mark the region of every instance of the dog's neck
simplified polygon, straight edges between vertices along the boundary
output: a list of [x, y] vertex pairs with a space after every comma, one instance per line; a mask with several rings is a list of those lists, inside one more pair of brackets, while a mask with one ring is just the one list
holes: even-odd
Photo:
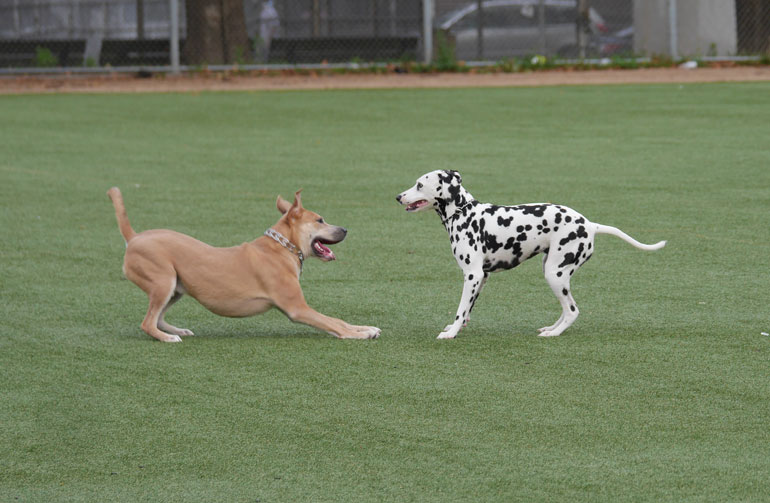
[[262, 235], [265, 236], [282, 245], [287, 250], [296, 256], [299, 260], [299, 274], [301, 275], [303, 268], [304, 254], [294, 240], [292, 229], [281, 220], [275, 224]]
[[451, 224], [452, 220], [474, 201], [476, 200], [470, 193], [461, 186], [457, 186], [459, 190], [453, 188], [449, 190], [453, 198], [440, 201], [436, 209], [436, 211], [440, 217], [442, 222], [448, 229]]

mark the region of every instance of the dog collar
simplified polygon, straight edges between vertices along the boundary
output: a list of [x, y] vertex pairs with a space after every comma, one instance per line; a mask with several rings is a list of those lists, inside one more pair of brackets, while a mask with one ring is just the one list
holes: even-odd
[[472, 203], [476, 200], [472, 200], [463, 206], [459, 208], [451, 215], [442, 221], [442, 222], [445, 226], [449, 221], [453, 219], [458, 215], [466, 208], [472, 205]]
[[280, 233], [276, 231], [272, 228], [268, 228], [264, 233], [264, 235], [269, 237], [276, 241], [294, 254], [299, 258], [300, 268], [300, 276], [303, 269], [304, 255], [302, 251], [296, 246], [292, 243], [284, 236]]

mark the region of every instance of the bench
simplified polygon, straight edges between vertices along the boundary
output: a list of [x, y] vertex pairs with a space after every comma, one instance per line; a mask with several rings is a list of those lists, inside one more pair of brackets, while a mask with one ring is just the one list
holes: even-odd
[[348, 62], [357, 59], [365, 61], [390, 61], [404, 59], [415, 59], [418, 45], [418, 37], [300, 37], [292, 38], [276, 37], [271, 40], [268, 57], [268, 63], [293, 63]]
[[[170, 39], [104, 39], [101, 43], [99, 62], [100, 66], [110, 65], [115, 66], [161, 66], [170, 64]], [[184, 45], [184, 41], [180, 40], [180, 54]]]
[[[86, 44], [86, 40], [60, 40], [38, 39], [23, 39], [19, 40], [0, 40], [0, 67], [7, 68], [59, 67], [72, 66], [82, 66]], [[50, 52], [39, 52], [40, 48]]]

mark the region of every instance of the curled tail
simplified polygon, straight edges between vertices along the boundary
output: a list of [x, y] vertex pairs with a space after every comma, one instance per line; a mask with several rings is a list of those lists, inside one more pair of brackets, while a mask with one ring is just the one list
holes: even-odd
[[114, 206], [119, 229], [125, 240], [127, 242], [134, 237], [136, 233], [131, 226], [127, 216], [121, 192], [118, 187], [113, 187], [107, 191], [107, 194], [110, 198]]
[[614, 227], [599, 224], [595, 224], [595, 232], [601, 234], [610, 234], [620, 238], [637, 248], [648, 251], [658, 250], [666, 245], [667, 241], [664, 240], [654, 244], [644, 244], [637, 241], [622, 231]]

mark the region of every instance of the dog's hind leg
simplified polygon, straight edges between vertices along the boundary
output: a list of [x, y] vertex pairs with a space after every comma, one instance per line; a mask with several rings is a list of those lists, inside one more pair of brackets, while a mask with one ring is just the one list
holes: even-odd
[[539, 335], [543, 337], [558, 336], [565, 330], [572, 325], [579, 315], [579, 311], [571, 292], [570, 283], [571, 276], [579, 265], [572, 269], [564, 268], [564, 262], [557, 264], [555, 259], [556, 255], [552, 255], [551, 260], [547, 260], [544, 264], [544, 274], [545, 278], [558, 300], [562, 308], [562, 312], [560, 318], [552, 325], [539, 329]]
[[177, 286], [172, 296], [163, 308], [158, 319], [157, 327], [162, 331], [179, 336], [190, 336], [194, 335], [192, 331], [185, 329], [176, 327], [168, 323], [163, 319], [168, 309], [175, 303], [182, 298], [184, 294], [180, 292]]
[[160, 281], [152, 284], [148, 292], [149, 304], [147, 313], [140, 327], [149, 335], [164, 342], [181, 342], [179, 335], [167, 333], [158, 328], [160, 323], [160, 318], [166, 306], [168, 305], [174, 294], [174, 285], [169, 282], [165, 285]]
[[147, 294], [149, 299], [148, 311], [141, 325], [142, 330], [152, 337], [165, 342], [181, 342], [179, 335], [168, 333], [162, 330], [159, 326], [168, 327], [163, 320], [163, 315], [177, 291], [177, 274], [172, 265], [147, 254], [133, 251], [129, 248], [124, 259], [124, 272], [127, 278], [135, 284]]
[[541, 329], [539, 335], [543, 337], [558, 336], [565, 330], [572, 325], [579, 315], [579, 311], [570, 290], [570, 285], [569, 276], [565, 275], [558, 277], [554, 274], [547, 272], [546, 279], [557, 298], [562, 308], [562, 314], [555, 324]]

